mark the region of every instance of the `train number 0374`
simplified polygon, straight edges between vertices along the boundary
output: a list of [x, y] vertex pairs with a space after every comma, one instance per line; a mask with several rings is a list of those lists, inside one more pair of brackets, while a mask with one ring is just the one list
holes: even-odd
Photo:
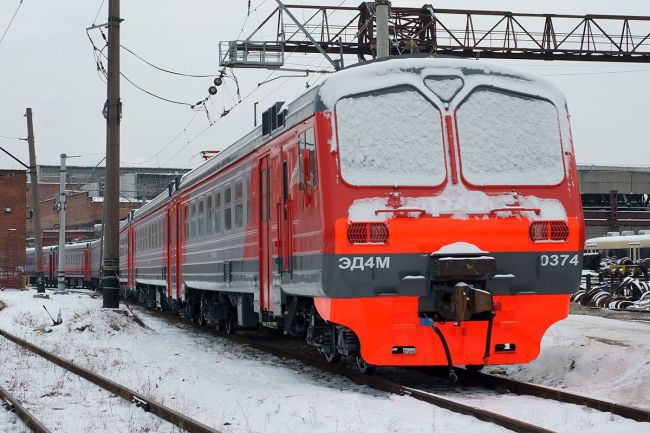
[[579, 258], [577, 254], [552, 254], [548, 255], [544, 254], [540, 256], [540, 265], [543, 267], [548, 267], [565, 266], [569, 265], [578, 266], [579, 264]]

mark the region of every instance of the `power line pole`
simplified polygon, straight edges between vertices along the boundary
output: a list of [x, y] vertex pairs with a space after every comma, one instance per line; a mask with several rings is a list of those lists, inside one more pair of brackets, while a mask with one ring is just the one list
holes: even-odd
[[375, 0], [376, 16], [376, 46], [377, 58], [382, 58], [390, 56], [390, 52], [389, 19], [389, 15], [390, 1], [386, 0]]
[[60, 154], [60, 185], [58, 209], [59, 209], [59, 232], [58, 253], [57, 286], [58, 290], [65, 290], [65, 273], [64, 269], [65, 259], [65, 242], [66, 220], [65, 212], [66, 204], [66, 195], [65, 191], [66, 181], [66, 162], [67, 154]]
[[120, 0], [109, 0], [108, 7], [108, 81], [107, 92], [108, 96], [105, 109], [107, 116], [106, 177], [104, 204], [104, 237], [103, 252], [103, 308], [119, 308], [119, 229], [120, 151], [120, 118], [121, 112], [120, 89]]
[[35, 151], [35, 143], [33, 129], [32, 108], [26, 108], [26, 112], [28, 135], [27, 139], [29, 148], [30, 177], [32, 202], [32, 223], [35, 242], [36, 261], [37, 289], [38, 293], [45, 293], [43, 278], [43, 264], [42, 241], [42, 236], [40, 214], [40, 202], [39, 189]]

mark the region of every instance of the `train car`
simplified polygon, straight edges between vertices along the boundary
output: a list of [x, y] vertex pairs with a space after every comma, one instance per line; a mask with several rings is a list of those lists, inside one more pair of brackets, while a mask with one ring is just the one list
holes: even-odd
[[568, 315], [569, 296], [579, 284], [584, 228], [568, 111], [563, 95], [547, 81], [509, 69], [473, 61], [426, 57], [400, 58], [365, 63], [337, 72], [289, 104], [277, 103], [264, 113], [262, 124], [201, 166], [168, 185], [170, 189], [135, 212], [121, 225], [120, 242], [122, 295], [146, 300], [151, 304], [230, 331], [238, 326], [271, 326], [305, 338], [333, 362], [343, 355], [353, 357], [364, 372], [371, 365], [472, 365], [526, 363], [537, 357], [545, 329]]
[[[43, 247], [43, 276], [45, 287], [52, 287], [56, 285], [56, 277], [55, 273], [56, 265], [54, 264], [56, 259], [56, 247], [50, 246], [46, 247]], [[26, 269], [29, 280], [29, 284], [36, 285], [37, 272], [36, 271], [36, 249], [32, 247], [26, 249], [27, 265]]]
[[613, 257], [622, 258], [627, 257], [634, 261], [647, 258], [650, 258], [650, 233], [644, 233], [647, 231], [639, 231], [638, 235], [613, 236], [609, 236], [593, 238], [586, 240], [585, 245], [585, 252], [590, 253], [599, 253], [603, 257]]
[[101, 268], [102, 264], [101, 263], [102, 253], [101, 251], [102, 243], [100, 239], [97, 239], [89, 242], [90, 255], [89, 272], [89, 280], [87, 283], [87, 287], [91, 289], [95, 289], [100, 287], [101, 279], [102, 279]]
[[[70, 287], [88, 287], [90, 282], [91, 276], [90, 266], [91, 258], [90, 242], [85, 241], [65, 244], [64, 260], [64, 268], [66, 285]], [[60, 260], [61, 255], [59, 253], [56, 260]]]

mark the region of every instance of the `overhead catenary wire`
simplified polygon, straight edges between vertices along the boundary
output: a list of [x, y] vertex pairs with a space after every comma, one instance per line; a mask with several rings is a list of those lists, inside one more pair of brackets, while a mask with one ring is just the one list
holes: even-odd
[[27, 141], [27, 138], [23, 138], [8, 136], [0, 135], [0, 138], [12, 140], [25, 141]]
[[5, 30], [0, 38], [0, 43], [1, 45], [6, 36], [14, 21], [14, 20], [18, 13], [22, 5], [24, 0], [20, 0], [18, 5], [11, 18]]

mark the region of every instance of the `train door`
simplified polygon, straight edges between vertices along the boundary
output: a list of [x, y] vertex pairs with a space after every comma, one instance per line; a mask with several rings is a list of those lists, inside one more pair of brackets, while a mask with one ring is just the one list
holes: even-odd
[[174, 251], [175, 259], [173, 265], [173, 271], [175, 279], [176, 289], [176, 298], [181, 300], [183, 296], [182, 289], [182, 264], [183, 248], [187, 238], [187, 223], [188, 203], [176, 205], [176, 213], [175, 236], [176, 241], [175, 246], [175, 253]]
[[277, 206], [277, 217], [279, 228], [278, 238], [280, 239], [280, 244], [281, 266], [280, 272], [292, 272], [292, 265], [291, 261], [292, 253], [292, 237], [291, 192], [290, 185], [292, 170], [292, 162], [290, 156], [291, 154], [287, 146], [280, 155], [280, 179], [281, 183], [279, 187], [280, 194]]
[[132, 222], [127, 228], [127, 289], [135, 289], [135, 266], [136, 244], [136, 235], [135, 228]]
[[172, 297], [176, 290], [175, 270], [176, 250], [176, 238], [175, 236], [176, 232], [174, 228], [176, 227], [175, 213], [173, 206], [167, 209], [166, 224], [166, 235], [165, 233], [167, 256], [167, 261], [165, 265], [167, 270], [166, 276], [167, 292], [167, 297]]
[[269, 157], [265, 156], [260, 160], [259, 173], [259, 210], [260, 220], [259, 235], [259, 264], [260, 286], [260, 312], [267, 312], [272, 311], [272, 290], [273, 282], [272, 275], [273, 269], [272, 262], [271, 239], [271, 173], [269, 161]]

